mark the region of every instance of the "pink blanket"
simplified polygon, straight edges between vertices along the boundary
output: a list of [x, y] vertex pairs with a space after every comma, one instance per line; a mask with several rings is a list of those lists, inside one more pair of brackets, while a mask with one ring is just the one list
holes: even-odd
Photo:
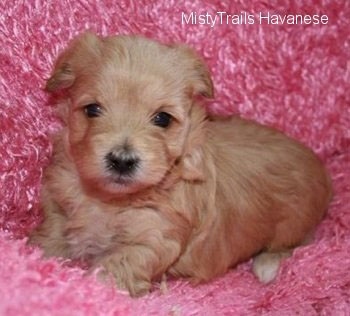
[[[149, 1], [145, 0], [99, 1], [77, 0], [3, 0], [0, 4], [0, 197], [1, 204], [0, 225], [0, 315], [350, 315], [350, 54], [350, 0], [248, 1], [191, 0]], [[224, 276], [204, 285], [193, 287], [183, 280], [169, 282], [166, 295], [156, 291], [140, 299], [132, 299], [109, 284], [102, 284], [74, 263], [42, 259], [40, 250], [25, 247], [25, 237], [41, 218], [38, 203], [42, 170], [49, 162], [51, 147], [48, 134], [60, 127], [54, 113], [54, 104], [42, 89], [59, 52], [71, 37], [89, 28], [101, 34], [142, 34], [166, 42], [184, 42], [195, 48], [209, 64], [216, 89], [216, 99], [208, 105], [209, 110], [218, 113], [236, 113], [279, 128], [313, 148], [326, 163], [334, 180], [335, 196], [327, 217], [317, 230], [314, 243], [297, 249], [292, 257], [285, 261], [276, 281], [269, 285], [261, 285], [250, 272], [251, 262], [243, 263]]]

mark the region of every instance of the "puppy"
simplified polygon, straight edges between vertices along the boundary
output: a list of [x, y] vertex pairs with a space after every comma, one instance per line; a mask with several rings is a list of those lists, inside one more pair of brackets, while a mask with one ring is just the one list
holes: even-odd
[[277, 131], [237, 117], [223, 119], [209, 117], [196, 100], [198, 96], [213, 97], [213, 86], [208, 69], [193, 51], [183, 46], [168, 46], [140, 37], [123, 36], [102, 38], [87, 33], [74, 40], [68, 49], [62, 53], [47, 84], [47, 90], [60, 95], [62, 99], [62, 117], [66, 126], [54, 138], [54, 151], [52, 163], [47, 169], [43, 180], [42, 199], [44, 221], [31, 236], [31, 242], [42, 246], [46, 255], [86, 260], [93, 268], [102, 266], [102, 274], [113, 275], [119, 287], [127, 289], [133, 297], [150, 291], [152, 281], [160, 280], [164, 274], [189, 278], [195, 283], [208, 281], [224, 273], [231, 267], [254, 256], [253, 271], [263, 283], [274, 279], [282, 258], [288, 256], [292, 248], [305, 242], [326, 212], [331, 196], [331, 183], [326, 171], [317, 157], [307, 148]]

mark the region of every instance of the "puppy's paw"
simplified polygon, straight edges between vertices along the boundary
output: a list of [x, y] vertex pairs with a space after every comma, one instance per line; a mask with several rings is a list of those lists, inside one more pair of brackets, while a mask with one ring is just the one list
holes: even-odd
[[69, 247], [67, 243], [63, 237], [54, 235], [47, 234], [40, 229], [36, 229], [31, 233], [27, 242], [28, 245], [39, 246], [43, 251], [44, 256], [47, 257], [55, 256], [56, 257], [61, 257], [65, 258], [69, 257]]
[[111, 277], [113, 277], [119, 289], [128, 291], [132, 297], [137, 297], [142, 296], [150, 292], [151, 287], [151, 283], [150, 278], [146, 277], [145, 271], [140, 271], [140, 268], [131, 264], [126, 257], [121, 254], [113, 254], [115, 255], [110, 255], [98, 261], [98, 265], [103, 268], [98, 272], [98, 279], [105, 281]]
[[256, 256], [253, 261], [253, 272], [262, 283], [268, 283], [274, 280], [278, 272], [281, 260], [286, 257], [290, 256], [290, 252], [271, 253], [265, 252]]

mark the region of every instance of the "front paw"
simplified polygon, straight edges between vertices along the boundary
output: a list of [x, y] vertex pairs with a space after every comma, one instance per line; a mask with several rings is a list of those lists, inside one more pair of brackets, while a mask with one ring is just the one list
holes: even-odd
[[53, 256], [60, 257], [69, 257], [69, 246], [66, 241], [61, 235], [57, 235], [51, 234], [40, 228], [35, 229], [30, 235], [27, 243], [30, 245], [39, 246], [43, 251], [45, 257], [49, 257]]
[[132, 263], [126, 255], [120, 254], [114, 254], [103, 258], [94, 265], [95, 267], [100, 266], [102, 269], [98, 272], [98, 276], [101, 280], [105, 281], [112, 276], [117, 284], [118, 288], [123, 289], [128, 291], [132, 297], [138, 297], [146, 294], [150, 292], [151, 286], [151, 276], [139, 266]]

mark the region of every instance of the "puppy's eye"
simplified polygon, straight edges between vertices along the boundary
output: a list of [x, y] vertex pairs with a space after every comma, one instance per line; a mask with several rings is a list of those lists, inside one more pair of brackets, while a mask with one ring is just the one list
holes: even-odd
[[168, 127], [172, 121], [172, 117], [169, 113], [163, 112], [158, 112], [160, 113], [155, 113], [157, 114], [153, 117], [152, 122], [155, 125], [164, 128]]
[[102, 109], [100, 105], [96, 103], [93, 103], [86, 105], [84, 108], [85, 113], [87, 117], [92, 118], [100, 116], [102, 113]]

